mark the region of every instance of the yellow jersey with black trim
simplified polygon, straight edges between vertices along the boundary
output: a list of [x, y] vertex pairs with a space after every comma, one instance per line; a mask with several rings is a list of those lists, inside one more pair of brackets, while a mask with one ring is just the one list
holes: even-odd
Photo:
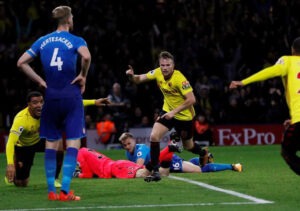
[[[153, 70], [149, 71], [146, 75], [149, 80], [156, 80], [156, 82], [164, 97], [163, 110], [167, 112], [171, 111], [175, 108], [181, 105], [185, 101], [185, 97], [184, 96], [188, 93], [193, 91], [193, 89], [189, 82], [182, 73], [178, 70], [174, 70], [174, 71], [170, 79], [166, 80], [165, 80], [160, 67]], [[192, 120], [195, 115], [195, 111], [193, 106], [190, 106], [190, 107], [184, 110], [183, 110], [175, 115], [174, 118], [179, 120], [188, 121]]]
[[[33, 118], [29, 112], [28, 107], [26, 107], [26, 108], [22, 110], [15, 116], [12, 127], [11, 126], [10, 133], [14, 134], [18, 137], [18, 141], [14, 140], [13, 139], [14, 145], [21, 146], [30, 146], [35, 144], [40, 140], [39, 133], [40, 123], [40, 119], [37, 119]], [[84, 106], [95, 105], [95, 100], [83, 100], [83, 102]]]
[[266, 68], [251, 76], [241, 81], [245, 85], [258, 81], [262, 81], [270, 78], [277, 77], [281, 77], [285, 90], [285, 95], [287, 104], [289, 108], [290, 116], [292, 124], [297, 123], [295, 122], [300, 122], [300, 56], [281, 56], [278, 60], [273, 66]]
[[40, 138], [39, 135], [40, 123], [40, 119], [36, 119], [32, 117], [28, 109], [28, 107], [26, 107], [26, 108], [22, 110], [15, 116], [12, 127], [11, 126], [10, 132], [18, 136], [19, 137], [15, 144], [15, 145], [20, 146], [30, 146], [35, 144], [39, 142]]

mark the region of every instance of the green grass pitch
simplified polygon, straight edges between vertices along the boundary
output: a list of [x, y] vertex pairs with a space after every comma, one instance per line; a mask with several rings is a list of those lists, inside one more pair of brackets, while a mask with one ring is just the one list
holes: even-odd
[[[269, 146], [244, 146], [210, 147], [210, 151], [214, 154], [216, 163], [243, 163], [244, 172], [239, 173], [231, 171], [226, 171], [214, 173], [192, 174], [173, 174], [169, 177], [164, 177], [160, 182], [147, 183], [140, 179], [73, 179], [71, 187], [82, 199], [78, 202], [70, 202], [48, 201], [45, 176], [43, 164], [43, 153], [38, 153], [32, 170], [30, 184], [25, 188], [20, 188], [5, 185], [4, 179], [6, 164], [5, 154], [0, 154], [1, 167], [0, 172], [1, 177], [0, 186], [0, 211], [7, 210], [118, 210], [196, 210], [202, 209], [206, 211], [211, 210], [253, 210], [257, 211], [264, 210], [278, 210], [291, 211], [298, 210], [300, 206], [300, 177], [290, 170], [281, 157], [279, 144]], [[108, 150], [102, 152], [114, 159], [125, 159], [125, 152], [121, 150]], [[193, 158], [193, 154], [184, 151], [181, 156], [186, 159]]]

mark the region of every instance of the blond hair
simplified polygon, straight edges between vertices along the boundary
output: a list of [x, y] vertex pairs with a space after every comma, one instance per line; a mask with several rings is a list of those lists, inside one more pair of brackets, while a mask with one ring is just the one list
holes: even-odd
[[119, 138], [120, 143], [121, 142], [127, 139], [128, 138], [133, 138], [133, 135], [131, 133], [125, 132], [124, 133], [123, 132]]
[[56, 8], [52, 10], [52, 17], [56, 20], [57, 20], [59, 24], [62, 24], [67, 23], [68, 19], [72, 14], [72, 9], [68, 6], [60, 6], [56, 7]]

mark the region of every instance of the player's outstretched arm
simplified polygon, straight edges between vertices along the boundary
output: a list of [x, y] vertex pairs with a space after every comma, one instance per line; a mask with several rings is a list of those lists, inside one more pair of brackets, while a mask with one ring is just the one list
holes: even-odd
[[229, 88], [232, 89], [243, 86], [245, 85], [240, 81], [232, 81], [230, 84]]
[[100, 98], [95, 100], [95, 105], [97, 106], [101, 106], [110, 105], [111, 103], [111, 101], [107, 98]]
[[128, 65], [129, 69], [126, 70], [126, 75], [128, 76], [129, 80], [135, 83], [136, 84], [142, 83], [146, 81], [148, 81], [148, 79], [146, 75], [147, 74], [142, 74], [138, 75], [134, 74], [134, 71], [131, 65]]

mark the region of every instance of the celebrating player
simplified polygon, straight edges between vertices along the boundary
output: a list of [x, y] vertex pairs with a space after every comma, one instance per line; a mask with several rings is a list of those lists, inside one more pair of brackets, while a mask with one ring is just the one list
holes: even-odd
[[80, 148], [78, 155], [77, 162], [79, 169], [74, 172], [74, 177], [85, 178], [91, 178], [95, 176], [102, 178], [121, 178], [125, 179], [144, 177], [151, 173], [143, 166], [127, 160], [119, 160], [115, 161], [101, 153], [89, 148]]
[[254, 82], [261, 81], [276, 77], [281, 77], [285, 88], [285, 93], [286, 101], [288, 106], [291, 119], [285, 122], [286, 129], [283, 140], [281, 146], [281, 154], [285, 161], [289, 166], [296, 174], [300, 175], [300, 157], [296, 154], [300, 149], [299, 138], [300, 140], [300, 94], [300, 82], [299, 84], [300, 74], [299, 68], [300, 60], [300, 36], [293, 41], [291, 49], [292, 56], [281, 56], [278, 60], [273, 66], [265, 68], [258, 72], [240, 81], [232, 81], [229, 87], [231, 89], [244, 86]]
[[150, 145], [151, 163], [153, 170], [152, 174], [144, 179], [147, 181], [160, 181], [159, 166], [160, 140], [167, 132], [173, 128], [181, 137], [183, 143], [183, 147], [188, 150], [203, 157], [203, 166], [207, 161], [208, 157], [208, 153], [206, 149], [201, 147], [200, 145], [194, 142], [192, 137], [193, 119], [195, 115], [195, 111], [193, 105], [196, 101], [192, 88], [189, 82], [179, 70], [174, 70], [175, 64], [173, 55], [168, 52], [164, 51], [159, 54], [159, 67], [145, 74], [135, 75], [132, 67], [130, 65], [126, 73], [130, 80], [137, 84], [153, 80], [156, 80], [157, 84], [161, 91], [164, 97], [164, 102], [161, 114], [154, 124], [150, 137]]

